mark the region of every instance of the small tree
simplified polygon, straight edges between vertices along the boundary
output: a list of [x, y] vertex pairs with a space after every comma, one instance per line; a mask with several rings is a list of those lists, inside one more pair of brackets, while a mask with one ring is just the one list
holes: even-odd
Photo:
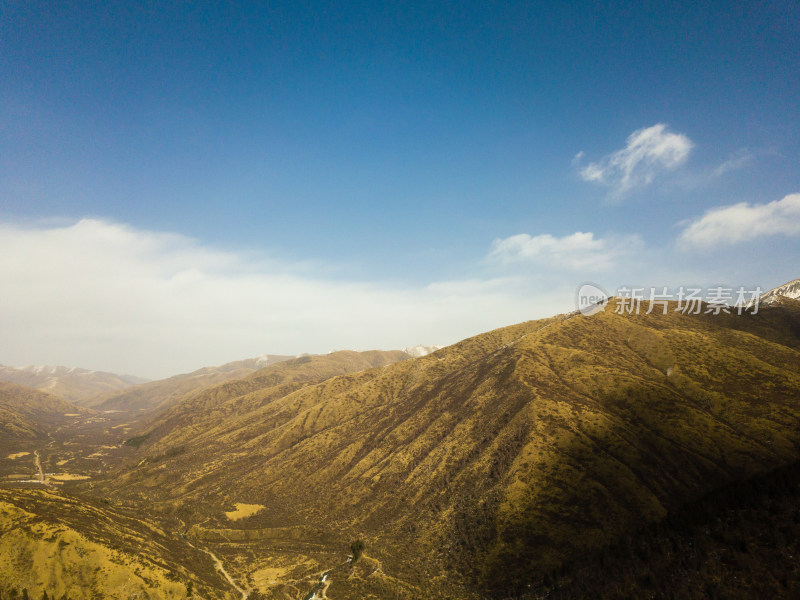
[[352, 562], [356, 562], [363, 552], [365, 545], [361, 539], [357, 539], [357, 540], [351, 543], [350, 548], [352, 556]]
[[193, 593], [193, 583], [191, 580], [186, 582], [186, 594], [187, 598], [191, 598]]

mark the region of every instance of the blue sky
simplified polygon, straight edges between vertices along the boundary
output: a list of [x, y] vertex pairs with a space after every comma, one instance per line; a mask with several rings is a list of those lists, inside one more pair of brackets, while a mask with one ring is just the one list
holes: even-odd
[[452, 342], [491, 327], [569, 310], [576, 285], [589, 279], [613, 289], [621, 285], [741, 284], [771, 286], [799, 276], [800, 198], [800, 9], [795, 1], [725, 6], [716, 3], [560, 3], [466, 2], [306, 2], [161, 4], [0, 2], [0, 247], [6, 256], [1, 274], [11, 285], [0, 305], [3, 364], [57, 363], [156, 376], [256, 354]]

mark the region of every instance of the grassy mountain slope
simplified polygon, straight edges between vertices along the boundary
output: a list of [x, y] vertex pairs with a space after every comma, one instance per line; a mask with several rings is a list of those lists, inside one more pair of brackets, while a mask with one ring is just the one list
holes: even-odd
[[[300, 534], [334, 546], [360, 536], [367, 540], [370, 556], [382, 566], [366, 576], [334, 579], [329, 590], [335, 598], [381, 597], [382, 578], [400, 578], [390, 585], [411, 597], [469, 597], [480, 592], [497, 596], [524, 591], [548, 572], [726, 484], [799, 459], [800, 450], [800, 303], [787, 301], [753, 315], [614, 314], [615, 304], [594, 317], [566, 315], [505, 328], [471, 338], [427, 356], [301, 385], [280, 380], [231, 382], [176, 407], [154, 426], [136, 465], [105, 484], [118, 498], [155, 501], [160, 509], [180, 515], [198, 536], [231, 538], [237, 531], [250, 530], [249, 539], [279, 540]], [[265, 508], [241, 523], [229, 523], [222, 514], [235, 502], [257, 503]]]
[[79, 500], [48, 490], [0, 490], [0, 591], [28, 589], [31, 598], [41, 598], [44, 591], [52, 598], [61, 598], [65, 595], [73, 600], [88, 600], [99, 598], [127, 600], [131, 598], [186, 599], [186, 582], [191, 581], [194, 588], [205, 598], [225, 598], [230, 588], [215, 571], [212, 561], [206, 554], [175, 538], [153, 525], [105, 506]]
[[64, 414], [82, 414], [88, 412], [84, 409], [79, 408], [53, 395], [31, 388], [7, 382], [0, 382], [0, 450], [4, 449], [7, 444], [19, 440], [27, 440], [46, 439], [48, 429], [59, 423], [64, 422]]
[[99, 395], [87, 401], [87, 405], [100, 410], [116, 410], [149, 412], [162, 410], [178, 402], [192, 392], [231, 380], [239, 379], [268, 366], [292, 358], [288, 356], [269, 355], [263, 357], [232, 362], [216, 367], [206, 367], [190, 373], [178, 375], [166, 379], [149, 382], [119, 391]]
[[320, 383], [333, 377], [388, 365], [410, 358], [404, 351], [338, 351], [326, 355], [301, 357], [279, 363], [253, 373], [246, 377], [207, 388], [196, 394], [186, 397], [183, 401], [156, 417], [147, 427], [149, 437], [147, 449], [158, 450], [188, 444], [201, 449], [226, 445], [225, 432], [238, 431], [249, 421], [257, 420], [260, 416], [260, 410], [273, 401], [302, 388]]

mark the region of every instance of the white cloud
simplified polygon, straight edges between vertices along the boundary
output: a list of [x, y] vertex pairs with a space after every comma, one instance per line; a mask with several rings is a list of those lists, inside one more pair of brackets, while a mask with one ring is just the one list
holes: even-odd
[[778, 235], [792, 236], [800, 235], [800, 193], [786, 195], [783, 199], [763, 204], [751, 204], [744, 202], [728, 206], [714, 208], [708, 211], [701, 217], [689, 223], [680, 236], [679, 241], [694, 246], [728, 245], [751, 240], [758, 237]]
[[547, 234], [532, 236], [525, 233], [494, 241], [488, 258], [503, 264], [526, 262], [534, 263], [544, 266], [577, 270], [607, 270], [613, 267], [621, 257], [631, 254], [643, 246], [639, 236], [596, 238], [592, 232], [577, 232], [560, 238]]
[[418, 344], [446, 344], [496, 327], [568, 310], [572, 301], [572, 283], [553, 291], [521, 279], [489, 277], [416, 286], [372, 282], [332, 280], [306, 265], [299, 266], [205, 246], [181, 235], [145, 231], [105, 221], [87, 219], [74, 224], [31, 227], [0, 225], [0, 340], [0, 362], [6, 364], [60, 364], [159, 377], [265, 353], [325, 352], [333, 348], [398, 348]]
[[605, 157], [599, 161], [590, 163], [579, 172], [584, 181], [593, 182], [611, 187], [614, 196], [621, 197], [630, 191], [650, 184], [660, 172], [675, 169], [686, 161], [693, 145], [690, 139], [682, 134], [668, 132], [666, 124], [657, 124], [650, 127], [634, 131], [627, 139], [626, 147]]

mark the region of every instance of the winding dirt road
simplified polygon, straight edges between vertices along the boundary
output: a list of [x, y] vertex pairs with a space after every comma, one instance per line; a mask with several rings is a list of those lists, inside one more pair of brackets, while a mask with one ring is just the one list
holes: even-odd
[[46, 479], [41, 462], [38, 450], [34, 450], [34, 462], [39, 474], [39, 483], [46, 485], [49, 485], [49, 483]]
[[303, 600], [327, 600], [326, 592], [331, 583], [330, 578], [330, 573], [334, 570], [350, 564], [352, 562], [352, 558], [350, 555], [345, 562], [338, 566], [323, 572], [318, 582], [310, 592], [304, 596]]
[[245, 589], [241, 588], [226, 570], [221, 560], [212, 552], [204, 548], [198, 547], [186, 540], [186, 543], [196, 549], [208, 554], [212, 559], [214, 561], [215, 567], [223, 576], [227, 581], [241, 596], [241, 600], [247, 600], [251, 591], [250, 589]]

